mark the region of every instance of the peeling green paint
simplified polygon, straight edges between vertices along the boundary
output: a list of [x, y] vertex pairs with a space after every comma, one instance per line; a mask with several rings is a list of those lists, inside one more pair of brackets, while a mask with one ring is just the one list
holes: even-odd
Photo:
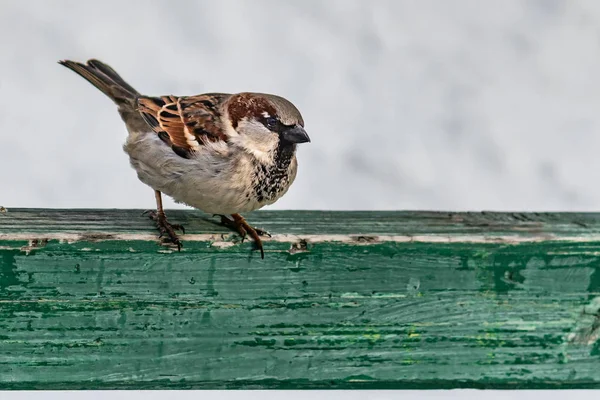
[[[250, 221], [276, 234], [291, 236], [265, 242], [265, 261], [251, 252], [252, 243], [242, 242], [198, 213], [177, 211], [169, 219], [183, 223], [190, 234], [200, 233], [232, 240], [232, 245], [217, 246], [210, 240], [184, 240], [183, 252], [162, 248], [152, 239], [153, 227], [135, 211], [113, 210], [11, 210], [0, 215], [0, 389], [243, 388], [600, 388], [600, 214], [545, 214], [265, 212], [247, 216]], [[302, 246], [296, 246], [303, 235], [314, 235]], [[404, 240], [412, 235], [422, 235], [418, 241]], [[535, 242], [528, 241], [537, 234], [545, 237]], [[484, 237], [506, 239], [486, 243]], [[348, 236], [337, 242], [326, 238]], [[387, 234], [388, 242], [376, 239]]]

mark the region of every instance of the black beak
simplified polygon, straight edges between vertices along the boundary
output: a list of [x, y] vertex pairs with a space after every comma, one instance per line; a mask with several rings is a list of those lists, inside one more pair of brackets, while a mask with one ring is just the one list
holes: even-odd
[[296, 125], [282, 132], [281, 135], [281, 139], [289, 143], [301, 143], [310, 142], [310, 138], [304, 129], [300, 126]]

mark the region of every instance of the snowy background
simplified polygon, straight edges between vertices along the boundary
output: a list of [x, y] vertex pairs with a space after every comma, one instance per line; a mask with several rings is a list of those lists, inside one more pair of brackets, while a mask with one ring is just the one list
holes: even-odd
[[[8, 207], [89, 207], [154, 208], [153, 191], [138, 181], [121, 148], [126, 132], [113, 104], [89, 84], [55, 62], [60, 59], [84, 60], [94, 57], [109, 63], [140, 91], [147, 94], [195, 94], [207, 91], [260, 91], [280, 94], [294, 102], [303, 113], [312, 142], [299, 148], [300, 173], [289, 193], [272, 208], [292, 209], [596, 210], [600, 210], [600, 0], [431, 0], [173, 1], [0, 1], [0, 167], [1, 174], [0, 205]], [[182, 207], [169, 202], [166, 207]]]
[[[288, 209], [600, 210], [600, 0], [368, 0], [126, 1], [0, 1], [0, 205], [11, 207], [87, 207], [154, 208], [153, 192], [138, 181], [121, 148], [126, 133], [112, 103], [81, 78], [55, 63], [60, 59], [84, 60], [95, 57], [108, 63], [145, 94], [195, 94], [207, 91], [257, 91], [278, 93], [292, 100], [302, 111], [312, 143], [299, 148], [299, 177], [289, 193], [272, 208]], [[453, 398], [506, 398], [502, 393], [453, 391]], [[449, 393], [413, 393], [411, 398], [447, 398]], [[368, 392], [355, 392], [351, 398], [373, 398]], [[31, 393], [5, 393], [6, 398], [16, 399]], [[320, 398], [350, 398], [328, 392]], [[395, 398], [391, 392], [378, 392], [378, 398]], [[544, 392], [544, 398], [559, 398], [557, 392]], [[590, 391], [581, 398], [594, 398]], [[169, 202], [166, 207], [182, 207]], [[520, 398], [532, 397], [522, 392]]]

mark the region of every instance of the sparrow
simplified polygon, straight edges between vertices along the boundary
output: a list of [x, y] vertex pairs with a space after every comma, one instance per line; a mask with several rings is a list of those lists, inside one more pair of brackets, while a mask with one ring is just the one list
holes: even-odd
[[163, 243], [176, 245], [180, 251], [182, 243], [175, 230], [180, 230], [185, 234], [183, 226], [168, 222], [162, 203], [162, 193], [172, 197], [175, 201], [221, 217], [221, 223], [235, 230], [244, 238], [250, 234], [264, 259], [264, 251], [260, 237], [268, 233], [250, 226], [240, 214], [272, 204], [285, 194], [296, 177], [297, 169], [296, 149], [298, 144], [310, 142], [301, 114], [291, 102], [282, 97], [271, 94], [244, 92], [235, 94], [211, 93], [188, 96], [167, 95], [155, 97], [141, 95], [107, 64], [91, 58], [86, 64], [68, 60], [58, 62], [81, 76], [107, 96], [118, 106], [118, 111], [127, 128], [128, 135], [123, 147], [140, 181], [154, 189], [157, 209], [148, 213], [159, 231]]

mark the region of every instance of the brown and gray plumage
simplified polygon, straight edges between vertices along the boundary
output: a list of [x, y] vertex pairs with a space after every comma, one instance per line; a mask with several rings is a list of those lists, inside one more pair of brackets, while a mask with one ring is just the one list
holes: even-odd
[[244, 235], [250, 234], [255, 240], [263, 258], [264, 254], [259, 234], [263, 232], [250, 227], [239, 213], [251, 211], [273, 203], [286, 193], [295, 178], [297, 170], [296, 145], [309, 141], [301, 114], [291, 102], [276, 95], [257, 93], [240, 93], [236, 94], [210, 93], [193, 96], [143, 96], [127, 83], [109, 66], [97, 60], [89, 60], [86, 64], [65, 60], [59, 63], [79, 74], [115, 102], [129, 133], [124, 148], [140, 180], [155, 190], [158, 211], [151, 214], [164, 238], [180, 247], [181, 243], [174, 230], [180, 226], [169, 224], [162, 208], [161, 192], [169, 195], [176, 201], [199, 209], [207, 213], [221, 215], [222, 221]]

